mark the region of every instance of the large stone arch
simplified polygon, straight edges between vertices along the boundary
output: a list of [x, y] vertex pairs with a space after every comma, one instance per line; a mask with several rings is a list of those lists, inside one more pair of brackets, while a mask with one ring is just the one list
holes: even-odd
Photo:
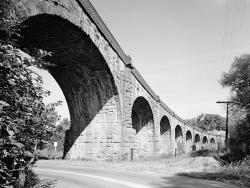
[[171, 152], [171, 127], [169, 119], [165, 114], [161, 119], [160, 122], [160, 130], [162, 149], [161, 151], [165, 154], [170, 154]]
[[176, 150], [176, 154], [178, 155], [182, 153], [184, 153], [184, 146], [183, 133], [182, 129], [180, 125], [177, 125], [175, 128], [175, 143], [176, 141], [175, 145], [177, 146]]
[[137, 155], [140, 157], [151, 155], [153, 154], [155, 148], [154, 147], [155, 139], [154, 120], [153, 113], [149, 103], [148, 102], [144, 97], [141, 96], [136, 98], [133, 104], [132, 109], [131, 117], [132, 121], [132, 128], [135, 130], [136, 134], [135, 136], [136, 150]]
[[193, 142], [192, 141], [193, 137], [192, 139], [192, 134], [190, 130], [186, 131], [186, 143], [185, 141], [186, 147], [186, 152], [190, 152], [192, 149]]
[[45, 59], [56, 66], [49, 66], [48, 70], [58, 83], [64, 94], [68, 104], [72, 123], [70, 130], [66, 133], [65, 146], [65, 156], [72, 159], [77, 158], [109, 158], [117, 157], [120, 152], [120, 136], [121, 126], [120, 113], [121, 113], [117, 78], [114, 74], [114, 68], [108, 57], [110, 48], [107, 43], [94, 26], [76, 1], [65, 0], [59, 3], [52, 1], [41, 1], [29, 0], [31, 1], [18, 0], [16, 4], [16, 15], [21, 19], [21, 38], [19, 42], [21, 49], [26, 50], [30, 53], [36, 48], [51, 52], [51, 56]]

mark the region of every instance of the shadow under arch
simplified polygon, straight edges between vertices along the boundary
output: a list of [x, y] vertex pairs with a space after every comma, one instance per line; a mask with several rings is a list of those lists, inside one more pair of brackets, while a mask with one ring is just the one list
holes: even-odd
[[136, 130], [136, 134], [137, 133], [145, 126], [149, 123], [154, 123], [153, 114], [152, 110], [147, 100], [143, 97], [138, 97], [134, 102], [132, 108], [132, 128]]
[[180, 125], [177, 125], [175, 128], [175, 141], [177, 146], [176, 150], [176, 154], [178, 155], [184, 153], [184, 145], [183, 136], [182, 127], [181, 129]]
[[169, 134], [171, 134], [171, 127], [170, 122], [167, 116], [163, 116], [160, 121], [160, 134], [162, 135], [166, 133], [167, 132]]
[[211, 144], [215, 144], [215, 139], [213, 138], [211, 138], [210, 141]]
[[132, 121], [132, 127], [136, 132], [135, 138], [136, 146], [136, 151], [138, 156], [152, 155], [155, 149], [155, 131], [153, 113], [149, 103], [148, 102], [144, 97], [141, 96], [136, 98], [133, 104], [132, 109], [131, 117]]
[[204, 136], [202, 142], [204, 144], [208, 144], [208, 140], [206, 136]]
[[175, 127], [175, 139], [179, 139], [180, 141], [180, 138], [182, 142], [183, 138], [183, 135], [181, 127], [178, 125]]
[[195, 134], [194, 143], [196, 147], [196, 150], [200, 149], [200, 143], [201, 139], [200, 141], [200, 135], [199, 134]]
[[[89, 157], [107, 157], [107, 151], [110, 147], [110, 138], [113, 138], [112, 129], [119, 129], [120, 107], [118, 91], [112, 74], [105, 60], [98, 49], [86, 33], [76, 26], [68, 21], [58, 16], [46, 14], [41, 14], [29, 18], [22, 22], [21, 33], [21, 38], [19, 42], [21, 49], [26, 50], [31, 54], [33, 49], [40, 49], [51, 52], [51, 56], [45, 59], [56, 66], [47, 66], [48, 71], [55, 79], [61, 88], [65, 96], [69, 109], [71, 121], [71, 127], [66, 133], [65, 141], [64, 156], [71, 158], [83, 158], [88, 154], [93, 155]], [[101, 148], [99, 143], [102, 143]], [[119, 144], [120, 141], [115, 142]]]
[[190, 152], [192, 149], [192, 144], [193, 146], [192, 141], [193, 137], [192, 139], [192, 134], [190, 130], [189, 130], [187, 131], [186, 132], [186, 141], [185, 146], [186, 144], [186, 152]]
[[192, 142], [192, 136], [191, 131], [188, 130], [186, 133], [186, 141], [190, 141], [191, 140]]
[[171, 127], [169, 119], [165, 114], [161, 119], [160, 122], [160, 132], [161, 138], [159, 139], [163, 140], [161, 142], [162, 144], [161, 145], [162, 151], [160, 151], [164, 154], [171, 154]]

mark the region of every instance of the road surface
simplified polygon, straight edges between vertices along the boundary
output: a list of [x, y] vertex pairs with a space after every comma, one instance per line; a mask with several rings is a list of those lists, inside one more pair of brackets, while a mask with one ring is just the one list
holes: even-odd
[[128, 171], [113, 169], [102, 168], [98, 167], [92, 168], [81, 166], [70, 165], [66, 160], [64, 165], [58, 165], [57, 161], [47, 163], [45, 162], [39, 163], [39, 161], [34, 169], [40, 178], [51, 178], [57, 180], [54, 186], [57, 188], [236, 188], [236, 186], [222, 183], [218, 182], [210, 181], [200, 179], [196, 179], [170, 174], [166, 175], [161, 173], [139, 172]]

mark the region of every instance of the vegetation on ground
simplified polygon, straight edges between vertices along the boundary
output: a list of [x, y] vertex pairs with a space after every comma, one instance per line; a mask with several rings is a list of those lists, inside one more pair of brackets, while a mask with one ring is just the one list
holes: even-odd
[[211, 170], [200, 172], [183, 173], [179, 173], [178, 175], [183, 176], [187, 176], [187, 177], [203, 179], [219, 181], [227, 183], [231, 183], [236, 185], [249, 187], [250, 185], [250, 158], [245, 158], [243, 160], [228, 164], [223, 166], [219, 168], [215, 168], [212, 172]]

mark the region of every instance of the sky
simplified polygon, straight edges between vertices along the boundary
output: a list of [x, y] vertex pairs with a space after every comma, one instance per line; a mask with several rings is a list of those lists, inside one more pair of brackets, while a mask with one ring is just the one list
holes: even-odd
[[[228, 71], [235, 57], [246, 53], [250, 53], [250, 1], [246, 0], [134, 0], [90, 0], [93, 5], [126, 54], [131, 55], [133, 64], [157, 95], [177, 114], [184, 119], [190, 119], [202, 113], [206, 113], [217, 114], [225, 116], [225, 107], [216, 103], [217, 100], [229, 100], [229, 88], [222, 88], [219, 83], [223, 72]], [[58, 100], [65, 100], [59, 87], [50, 75], [43, 71], [42, 75], [44, 78], [45, 88], [51, 90], [52, 94], [49, 98], [45, 99], [46, 103]], [[66, 101], [63, 106], [57, 109], [59, 113], [63, 117], [69, 117]]]

